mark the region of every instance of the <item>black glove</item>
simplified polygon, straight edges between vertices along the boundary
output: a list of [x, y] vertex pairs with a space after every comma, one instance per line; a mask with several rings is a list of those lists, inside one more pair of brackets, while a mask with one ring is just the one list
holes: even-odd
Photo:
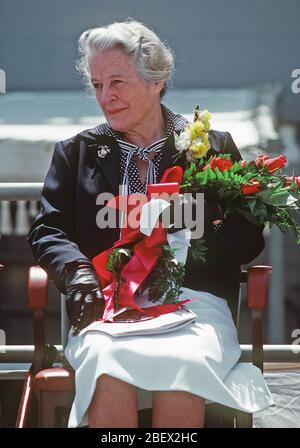
[[65, 271], [64, 280], [67, 298], [66, 303], [67, 312], [70, 323], [73, 328], [73, 334], [77, 334], [80, 330], [84, 328], [94, 321], [101, 317], [104, 309], [104, 300], [103, 295], [97, 274], [94, 269], [92, 263], [87, 260], [83, 262], [73, 262], [65, 265]]

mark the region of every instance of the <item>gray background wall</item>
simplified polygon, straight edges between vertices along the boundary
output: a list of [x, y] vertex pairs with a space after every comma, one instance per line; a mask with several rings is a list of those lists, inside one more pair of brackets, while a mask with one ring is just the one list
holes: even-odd
[[144, 22], [148, 26], [153, 28], [175, 50], [177, 71], [174, 80], [174, 87], [232, 87], [273, 81], [280, 82], [287, 87], [291, 84], [291, 71], [300, 66], [300, 0], [209, 0], [150, 0], [84, 0], [0, 0], [0, 65], [7, 73], [7, 91], [26, 90], [78, 89], [80, 85], [78, 77], [74, 70], [74, 61], [76, 57], [76, 42], [81, 32], [91, 27], [117, 20], [123, 20], [129, 16]]

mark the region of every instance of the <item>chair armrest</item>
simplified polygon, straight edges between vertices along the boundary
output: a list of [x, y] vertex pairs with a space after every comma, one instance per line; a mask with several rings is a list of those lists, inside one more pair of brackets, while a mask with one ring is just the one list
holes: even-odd
[[45, 270], [38, 266], [33, 266], [29, 268], [28, 283], [28, 300], [29, 306], [32, 310], [37, 309], [43, 309], [46, 307], [47, 303], [48, 280], [48, 276]]
[[28, 303], [33, 312], [34, 336], [34, 357], [32, 369], [33, 374], [35, 374], [42, 369], [43, 369], [45, 360], [45, 323], [44, 314], [47, 303], [48, 281], [48, 277], [46, 271], [39, 266], [34, 266], [29, 268], [28, 285]]
[[252, 363], [263, 372], [263, 312], [267, 306], [269, 275], [273, 268], [270, 266], [253, 266], [248, 269], [247, 274], [247, 305], [250, 310], [251, 308], [252, 320]]
[[260, 310], [264, 310], [267, 305], [268, 287], [269, 274], [274, 269], [270, 266], [253, 266], [248, 269], [247, 274], [247, 306], [252, 310], [256, 309]]

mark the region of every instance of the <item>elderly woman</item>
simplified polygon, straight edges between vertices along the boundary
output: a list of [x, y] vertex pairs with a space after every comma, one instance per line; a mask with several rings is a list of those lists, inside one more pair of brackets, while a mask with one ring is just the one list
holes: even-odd
[[[66, 294], [70, 322], [85, 331], [75, 335], [70, 332], [65, 354], [76, 373], [76, 394], [68, 426], [113, 427], [138, 427], [138, 409], [153, 407], [152, 427], [203, 427], [205, 400], [214, 401], [249, 412], [261, 410], [273, 403], [260, 371], [252, 366], [238, 368], [240, 349], [229, 305], [234, 312], [239, 283], [239, 266], [254, 259], [264, 248], [262, 228], [250, 224], [237, 215], [223, 217], [217, 204], [205, 203], [205, 237], [209, 247], [206, 264], [197, 264], [187, 259], [184, 289], [186, 299], [188, 295], [195, 300], [189, 306], [198, 316], [197, 321], [182, 329], [163, 334], [115, 338], [88, 328], [101, 314], [103, 299], [100, 283], [91, 261], [94, 256], [111, 247], [119, 237], [119, 228], [98, 228], [95, 217], [101, 208], [95, 200], [102, 191], [118, 194], [120, 184], [130, 193], [146, 192], [147, 183], [159, 182], [164, 171], [173, 164], [175, 151], [174, 132], [182, 130], [188, 124], [184, 117], [168, 109], [160, 102], [173, 71], [173, 57], [171, 52], [155, 33], [139, 22], [130, 20], [89, 30], [83, 33], [79, 42], [81, 54], [79, 68], [93, 86], [97, 101], [107, 121], [64, 141], [57, 143], [41, 197], [42, 210], [31, 228], [28, 239], [37, 262], [46, 269], [60, 290]], [[210, 130], [209, 137], [211, 148], [207, 156], [221, 152], [232, 154], [232, 160], [241, 160], [240, 155], [229, 133]], [[222, 220], [223, 226], [215, 231], [213, 223]]]

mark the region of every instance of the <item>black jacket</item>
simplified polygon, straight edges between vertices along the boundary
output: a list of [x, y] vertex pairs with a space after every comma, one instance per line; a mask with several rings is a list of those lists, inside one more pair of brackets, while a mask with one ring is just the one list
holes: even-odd
[[[109, 248], [119, 237], [119, 229], [99, 229], [96, 224], [96, 216], [101, 207], [95, 203], [98, 193], [110, 192], [114, 195], [119, 194], [120, 174], [120, 165], [118, 143], [114, 137], [106, 135], [95, 135], [90, 130], [86, 130], [69, 139], [56, 144], [50, 168], [46, 177], [41, 196], [41, 212], [33, 223], [27, 238], [37, 263], [45, 269], [61, 291], [65, 292], [61, 279], [65, 263], [84, 258], [92, 259], [96, 254]], [[257, 256], [264, 247], [262, 228], [249, 223], [239, 214], [228, 216], [219, 239], [210, 233], [207, 243], [208, 249], [206, 264], [195, 263], [189, 255], [186, 266], [186, 274], [184, 286], [199, 290], [205, 290], [229, 300], [229, 305], [234, 309], [238, 294], [240, 265], [249, 262]], [[230, 153], [233, 160], [240, 160], [241, 156], [229, 132], [209, 130], [209, 137], [211, 148], [207, 154]], [[165, 169], [174, 164], [176, 151], [174, 144], [174, 136], [170, 135], [166, 141], [160, 165], [159, 181]], [[106, 158], [98, 157], [98, 145], [107, 145], [111, 151]]]

